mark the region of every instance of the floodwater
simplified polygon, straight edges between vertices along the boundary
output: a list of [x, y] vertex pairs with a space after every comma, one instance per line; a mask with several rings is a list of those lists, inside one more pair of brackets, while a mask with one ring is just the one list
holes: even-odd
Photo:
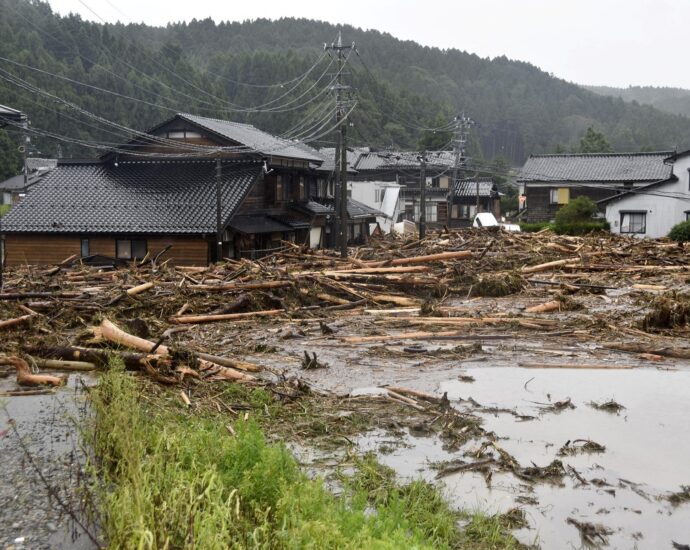
[[[0, 455], [4, 460], [2, 481], [0, 485], [0, 547], [86, 550], [96, 547], [63, 507], [61, 503], [84, 522], [79, 491], [83, 478], [83, 469], [86, 459], [77, 426], [83, 422], [88, 414], [85, 388], [96, 383], [96, 377], [88, 374], [71, 373], [67, 385], [50, 394], [7, 397], [0, 397]], [[13, 377], [0, 380], [0, 391], [18, 390]]]
[[[483, 475], [477, 472], [458, 473], [442, 478], [445, 494], [459, 507], [495, 513], [517, 506], [525, 511], [531, 528], [514, 532], [521, 542], [546, 549], [583, 547], [578, 530], [567, 522], [567, 518], [603, 525], [613, 532], [608, 537], [609, 548], [672, 549], [672, 541], [690, 545], [690, 502], [673, 507], [664, 497], [690, 484], [690, 370], [633, 369], [629, 370], [537, 369], [485, 367], [464, 369], [463, 373], [476, 378], [474, 383], [449, 380], [438, 384], [437, 393], [446, 392], [453, 405], [462, 410], [470, 406], [463, 401], [472, 398], [483, 406], [509, 409], [537, 419], [524, 421], [509, 413], [486, 413], [471, 409], [484, 419], [483, 428], [499, 437], [496, 443], [512, 455], [524, 466], [545, 466], [556, 458], [575, 469], [581, 480], [572, 475], [564, 477], [563, 487], [547, 483], [529, 484], [508, 473], [495, 472], [488, 487]], [[434, 462], [463, 458], [463, 453], [479, 446], [478, 442], [470, 442], [456, 454], [442, 450], [441, 442], [433, 438], [411, 437], [388, 454], [379, 453], [380, 461], [396, 469], [402, 477], [434, 480], [435, 473], [429, 466]], [[557, 456], [558, 451], [568, 440], [590, 439], [606, 447], [605, 452], [562, 457]], [[376, 450], [396, 442], [384, 433], [374, 432], [359, 438], [361, 450]], [[617, 414], [594, 409], [589, 403], [607, 401], [611, 399], [626, 407]], [[574, 408], [555, 412], [547, 411], [544, 405], [571, 398]]]

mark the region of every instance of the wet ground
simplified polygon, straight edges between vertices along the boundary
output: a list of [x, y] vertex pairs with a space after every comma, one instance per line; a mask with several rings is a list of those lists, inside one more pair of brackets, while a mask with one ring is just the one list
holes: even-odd
[[[411, 433], [403, 437], [379, 430], [362, 435], [356, 443], [361, 451], [375, 451], [380, 461], [394, 468], [404, 478], [422, 478], [442, 484], [449, 499], [459, 507], [499, 513], [517, 507], [525, 511], [529, 527], [514, 532], [521, 542], [546, 549], [586, 547], [574, 522], [599, 525], [603, 536], [597, 543], [613, 548], [673, 548], [673, 542], [690, 545], [690, 502], [672, 504], [668, 497], [690, 483], [690, 360], [662, 358], [613, 351], [605, 346], [608, 341], [640, 342], [629, 322], [616, 331], [616, 315], [630, 315], [632, 302], [641, 296], [617, 292], [606, 296], [586, 296], [587, 310], [542, 315], [553, 324], [530, 331], [513, 327], [479, 326], [464, 328], [464, 336], [448, 338], [394, 338], [412, 331], [441, 331], [454, 329], [442, 325], [430, 327], [378, 315], [358, 314], [328, 323], [334, 334], [324, 335], [318, 320], [296, 321], [289, 327], [266, 324], [261, 332], [245, 332], [232, 336], [252, 347], [267, 345], [267, 351], [252, 358], [266, 365], [296, 373], [319, 388], [345, 395], [376, 393], [383, 386], [400, 386], [446, 396], [457, 410], [480, 416], [485, 433], [495, 435], [495, 443], [523, 466], [544, 466], [561, 459], [565, 472], [561, 479], [530, 483], [506, 471], [466, 471], [436, 479], [438, 463], [456, 460], [471, 462], [483, 440], [472, 440], [449, 453], [438, 438]], [[476, 306], [481, 313], [514, 314], [529, 304], [511, 298], [458, 301], [454, 307]], [[311, 371], [299, 370], [304, 351], [315, 352], [328, 368]], [[649, 346], [686, 347], [687, 337], [669, 338], [650, 336]], [[612, 401], [625, 407], [614, 413], [596, 409], [593, 405]], [[600, 452], [577, 452], [577, 448], [591, 440], [604, 447]], [[570, 399], [571, 406], [554, 412], [550, 405]], [[300, 457], [307, 462], [324, 456], [306, 452]], [[369, 337], [372, 341], [349, 343], [347, 337]], [[560, 449], [568, 443], [565, 456], [559, 456]]]
[[[67, 385], [53, 394], [15, 397], [0, 397], [0, 456], [2, 460], [2, 482], [0, 486], [0, 549], [66, 549], [86, 550], [96, 547], [84, 533], [71, 514], [83, 521], [83, 508], [79, 487], [82, 480], [84, 456], [77, 427], [86, 416], [84, 386], [93, 383], [93, 378], [71, 374]], [[0, 380], [0, 393], [19, 389], [12, 376]]]

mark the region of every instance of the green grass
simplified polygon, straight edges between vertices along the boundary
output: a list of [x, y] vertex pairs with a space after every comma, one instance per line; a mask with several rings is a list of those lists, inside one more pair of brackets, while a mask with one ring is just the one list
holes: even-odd
[[[434, 487], [421, 481], [402, 486], [397, 483], [392, 472], [369, 457], [357, 461], [355, 475], [345, 479], [343, 494], [336, 496], [318, 480], [308, 479], [284, 445], [268, 443], [258, 424], [239, 420], [229, 428], [219, 418], [197, 417], [146, 404], [134, 378], [115, 367], [103, 375], [97, 388], [93, 391], [94, 425], [91, 436], [96, 462], [94, 487], [102, 532], [109, 548], [286, 548], [455, 548], [500, 549], [517, 547], [496, 519], [482, 517], [491, 527], [476, 526], [482, 531], [498, 530], [484, 541], [475, 541], [474, 528], [460, 532], [458, 525], [461, 515], [450, 508]], [[252, 393], [257, 405], [266, 405], [269, 397], [260, 392]]]

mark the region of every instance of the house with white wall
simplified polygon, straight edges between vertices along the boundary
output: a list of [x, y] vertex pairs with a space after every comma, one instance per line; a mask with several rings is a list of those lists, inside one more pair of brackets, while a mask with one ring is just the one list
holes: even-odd
[[348, 196], [352, 199], [366, 205], [371, 208], [379, 211], [383, 215], [377, 216], [376, 220], [379, 226], [384, 233], [390, 233], [393, 225], [401, 214], [402, 204], [400, 192], [401, 185], [393, 182], [375, 181], [348, 181]]
[[672, 227], [676, 224], [690, 219], [690, 150], [669, 156], [663, 161], [673, 169], [668, 178], [639, 187], [627, 190], [603, 200], [599, 204], [605, 206], [606, 218], [610, 225], [611, 232], [641, 238], [659, 238], [667, 236]]

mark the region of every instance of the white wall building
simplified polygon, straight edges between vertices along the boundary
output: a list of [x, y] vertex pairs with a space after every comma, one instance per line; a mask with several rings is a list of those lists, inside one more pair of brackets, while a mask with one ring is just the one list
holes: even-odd
[[606, 218], [610, 225], [611, 232], [643, 238], [658, 238], [667, 236], [672, 227], [676, 224], [690, 219], [690, 150], [670, 157], [665, 161], [672, 165], [672, 174], [669, 179], [653, 183], [624, 192], [600, 202], [606, 205]]
[[353, 199], [381, 212], [385, 216], [377, 216], [377, 222], [381, 229], [385, 233], [390, 233], [393, 225], [397, 220], [401, 212], [401, 204], [400, 191], [401, 185], [393, 182], [371, 181], [351, 181], [347, 183], [348, 187], [348, 195]]

